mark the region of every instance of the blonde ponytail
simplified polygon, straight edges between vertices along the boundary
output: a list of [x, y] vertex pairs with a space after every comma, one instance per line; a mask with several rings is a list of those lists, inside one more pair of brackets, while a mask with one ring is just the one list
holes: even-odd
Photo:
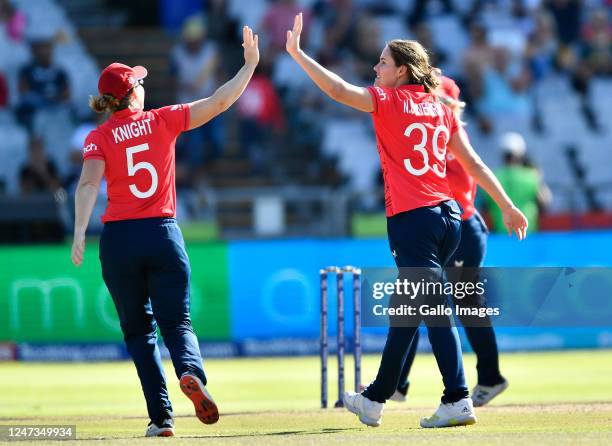
[[105, 113], [107, 112], [112, 113], [126, 108], [130, 105], [131, 91], [122, 99], [120, 101], [113, 96], [109, 94], [105, 94], [97, 96], [89, 96], [89, 105], [92, 110], [97, 113]]

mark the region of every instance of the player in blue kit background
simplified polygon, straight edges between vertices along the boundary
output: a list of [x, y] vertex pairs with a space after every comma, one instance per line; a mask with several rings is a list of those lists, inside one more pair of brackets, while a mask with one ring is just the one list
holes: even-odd
[[193, 402], [197, 417], [205, 424], [216, 423], [219, 417], [218, 408], [205, 387], [207, 383], [197, 339], [191, 324], [189, 291], [190, 267], [181, 232], [176, 222], [175, 143], [179, 133], [199, 127], [224, 111], [237, 100], [245, 89], [259, 61], [258, 38], [246, 25], [243, 29], [244, 65], [235, 76], [209, 97], [187, 104], [180, 104], [144, 112], [144, 80], [148, 72], [143, 66], [131, 67], [118, 63], [111, 64], [100, 75], [98, 87], [100, 95], [90, 100], [91, 107], [97, 112], [111, 112], [110, 119], [88, 134], [83, 152], [84, 161], [80, 181], [76, 192], [74, 238], [71, 255], [73, 263], [78, 266], [83, 262], [86, 231], [102, 177], [107, 179], [108, 204], [102, 219], [104, 226], [100, 241], [100, 258], [103, 278], [115, 304], [127, 349], [133, 360], [143, 389], [150, 421], [145, 436], [174, 436], [173, 407], [169, 400], [156, 334], [158, 325], [169, 352], [182, 390]]
[[[455, 201], [446, 176], [446, 154], [448, 146], [464, 167], [492, 197], [501, 209], [509, 232], [515, 231], [519, 239], [526, 237], [527, 219], [514, 205], [490, 170], [475, 153], [460, 126], [455, 114], [434, 95], [439, 83], [438, 70], [430, 65], [428, 55], [417, 41], [393, 40], [386, 45], [374, 70], [376, 74], [374, 86], [364, 88], [350, 84], [309, 57], [300, 49], [300, 36], [302, 29], [302, 14], [297, 14], [292, 30], [287, 31], [286, 50], [319, 88], [334, 100], [372, 115], [385, 186], [385, 198], [389, 244], [398, 267], [419, 267], [433, 272], [425, 279], [440, 280], [435, 274], [447, 263], [460, 242], [461, 210]], [[433, 416], [420, 420], [424, 428], [474, 424], [476, 418], [465, 380], [458, 334], [450, 319], [445, 317], [424, 317], [407, 326], [390, 326], [376, 379], [361, 393], [345, 392], [344, 407], [357, 415], [362, 423], [375, 427], [381, 424], [384, 405], [396, 390], [409, 347], [421, 320], [426, 324], [435, 357], [444, 382], [444, 391], [440, 405]]]

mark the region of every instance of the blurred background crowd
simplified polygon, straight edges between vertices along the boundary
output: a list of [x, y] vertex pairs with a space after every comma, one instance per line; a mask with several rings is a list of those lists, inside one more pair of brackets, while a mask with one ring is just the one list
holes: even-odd
[[[234, 107], [202, 128], [183, 134], [177, 143], [178, 218], [202, 237], [235, 237], [299, 235], [376, 235], [384, 233], [383, 192], [375, 140], [369, 116], [331, 102], [311, 82], [284, 51], [286, 33], [296, 13], [303, 10], [305, 23], [302, 46], [309, 54], [353, 84], [373, 84], [373, 70], [385, 42], [396, 37], [416, 39], [429, 49], [434, 64], [458, 82], [467, 105], [464, 121], [475, 149], [497, 172], [514, 199], [532, 217], [530, 228], [545, 230], [612, 227], [612, 34], [612, 0], [202, 0], [0, 0], [0, 199], [5, 206], [0, 241], [17, 242], [63, 238], [70, 231], [71, 201], [80, 170], [83, 142], [87, 133], [106, 117], [93, 115], [87, 108], [88, 95], [96, 94], [99, 69], [114, 61], [147, 66], [147, 109], [209, 96], [242, 65], [241, 26], [248, 23], [260, 35], [261, 61], [247, 90]], [[481, 192], [478, 204], [485, 211], [490, 205]], [[102, 188], [97, 213], [101, 213], [106, 199]], [[489, 221], [495, 230], [499, 224], [493, 214]]]

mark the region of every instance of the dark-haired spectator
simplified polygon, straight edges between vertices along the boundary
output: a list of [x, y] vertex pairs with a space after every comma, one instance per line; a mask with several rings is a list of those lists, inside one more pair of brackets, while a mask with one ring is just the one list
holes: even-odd
[[34, 116], [37, 110], [49, 107], [62, 106], [68, 106], [70, 93], [68, 76], [64, 69], [55, 63], [53, 55], [54, 49], [54, 38], [49, 35], [32, 37], [30, 42], [33, 59], [19, 71], [19, 103], [17, 109], [18, 120], [29, 129], [31, 129]]
[[[209, 40], [204, 18], [198, 14], [186, 20], [182, 29], [181, 40], [171, 52], [170, 71], [171, 81], [175, 89], [178, 103], [188, 103], [203, 97], [207, 97], [213, 94], [218, 82], [219, 51], [216, 43]], [[223, 121], [221, 117], [217, 117], [204, 125], [181, 135], [177, 143], [177, 162], [181, 164], [186, 163], [196, 168], [219, 157], [224, 148]]]
[[271, 161], [270, 144], [278, 141], [285, 129], [285, 121], [279, 96], [271, 80], [271, 67], [268, 59], [263, 59], [259, 64], [249, 84], [237, 103], [237, 112], [240, 120], [241, 136], [241, 145], [248, 155], [253, 165], [257, 168], [263, 167], [265, 163]]
[[372, 67], [377, 64], [380, 57], [380, 44], [381, 40], [380, 33], [380, 26], [374, 16], [367, 13], [360, 15], [356, 23], [351, 47], [352, 52], [355, 57], [355, 63], [354, 70], [357, 77], [363, 82], [372, 83], [374, 75]]
[[5, 77], [3, 73], [0, 72], [0, 109], [6, 107], [9, 103], [9, 94], [7, 82]]
[[578, 42], [580, 35], [580, 29], [582, 14], [582, 5], [580, 0], [547, 0], [544, 5], [551, 13], [556, 23], [556, 28], [558, 37], [562, 45], [568, 46]]
[[555, 59], [558, 48], [558, 43], [555, 37], [554, 21], [551, 15], [545, 11], [539, 11], [535, 17], [535, 27], [532, 33], [528, 37], [527, 44], [525, 50], [525, 56], [534, 81], [537, 82], [542, 79], [553, 70], [555, 63]]
[[414, 29], [414, 38], [418, 41], [428, 50], [430, 57], [430, 62], [432, 66], [439, 67], [443, 66], [448, 61], [448, 56], [445, 51], [438, 47], [434, 41], [432, 32], [427, 24], [421, 21]]
[[468, 104], [473, 103], [481, 96], [482, 76], [486, 67], [489, 65], [493, 57], [493, 49], [488, 41], [486, 28], [482, 25], [474, 22], [469, 28], [470, 42], [464, 53], [463, 60], [463, 66], [467, 83], [466, 99]]
[[48, 192], [55, 193], [61, 186], [61, 182], [56, 165], [46, 156], [43, 141], [39, 138], [32, 138], [29, 146], [27, 163], [20, 169], [19, 178], [21, 194], [25, 196], [31, 194]]
[[[416, 0], [412, 9], [408, 16], [408, 22], [411, 27], [418, 25], [424, 22], [427, 17], [428, 13], [428, 8], [432, 6], [430, 0]], [[451, 0], [439, 0], [443, 8], [444, 12], [449, 14], [454, 12], [454, 8], [453, 4]]]
[[220, 76], [224, 79], [231, 73], [235, 72], [241, 67], [242, 52], [239, 29], [239, 24], [236, 18], [229, 13], [229, 0], [209, 0], [208, 5], [208, 9], [206, 15], [207, 19], [208, 37], [217, 44], [219, 54], [224, 55], [219, 59]]
[[0, 0], [0, 23], [3, 27], [6, 34], [12, 41], [20, 41], [23, 39], [27, 21], [25, 14], [19, 11], [12, 0]]
[[286, 40], [286, 33], [296, 14], [303, 12], [303, 24], [302, 41], [304, 46], [307, 46], [310, 21], [310, 12], [306, 10], [294, 0], [272, 0], [270, 5], [263, 18], [260, 28], [261, 30], [259, 34], [263, 40], [263, 44], [269, 52], [266, 53], [273, 56], [280, 51], [284, 51]]
[[605, 9], [597, 9], [591, 14], [590, 19], [585, 25], [582, 30], [582, 53], [593, 74], [598, 75], [608, 75], [612, 74], [612, 25], [608, 13]]

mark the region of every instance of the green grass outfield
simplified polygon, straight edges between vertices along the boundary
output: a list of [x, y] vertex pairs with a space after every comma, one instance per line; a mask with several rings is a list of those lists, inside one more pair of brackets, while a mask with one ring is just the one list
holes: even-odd
[[[509, 390], [488, 407], [477, 410], [478, 424], [468, 427], [427, 430], [418, 428], [419, 418], [429, 414], [436, 408], [441, 388], [441, 380], [431, 354], [419, 354], [413, 367], [412, 386], [407, 403], [387, 403], [381, 428], [368, 428], [360, 424], [355, 416], [342, 409], [319, 410], [319, 363], [317, 357], [214, 360], [205, 361], [210, 390], [221, 409], [221, 420], [214, 426], [204, 426], [193, 415], [193, 406], [180, 392], [169, 362], [165, 364], [176, 418], [177, 437], [170, 439], [141, 439], [148, 420], [136, 373], [131, 363], [0, 363], [0, 424], [72, 424], [77, 426], [78, 439], [67, 444], [122, 444], [239, 445], [243, 444], [288, 445], [350, 444], [419, 445], [611, 445], [612, 441], [612, 350], [518, 354], [502, 355], [502, 370], [510, 382]], [[369, 380], [374, 377], [378, 364], [379, 356], [365, 356], [364, 361], [364, 379]], [[466, 355], [465, 360], [470, 386], [474, 383], [474, 356]], [[335, 381], [330, 379], [330, 397], [336, 394]], [[347, 373], [348, 384], [352, 385], [352, 373]], [[353, 364], [347, 360], [347, 371]]]

